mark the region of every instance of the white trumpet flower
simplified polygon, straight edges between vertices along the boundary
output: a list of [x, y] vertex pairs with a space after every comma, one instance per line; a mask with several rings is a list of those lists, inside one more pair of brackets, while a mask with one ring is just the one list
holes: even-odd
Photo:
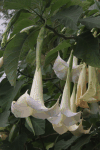
[[69, 65], [67, 77], [65, 85], [63, 92], [62, 98], [60, 106], [61, 112], [64, 116], [63, 119], [63, 124], [67, 126], [69, 126], [73, 125], [81, 120], [80, 119], [81, 112], [79, 112], [75, 113], [70, 110], [70, 77], [72, 68], [73, 58], [73, 54], [71, 53]]
[[38, 69], [37, 68], [34, 76], [32, 87], [31, 90], [30, 95], [27, 99], [27, 102], [28, 106], [29, 106], [37, 111], [37, 113], [35, 112], [34, 111], [32, 116], [35, 117], [40, 118], [41, 115], [41, 119], [45, 119], [49, 117], [58, 115], [60, 111], [59, 102], [59, 98], [55, 105], [50, 108], [45, 107], [43, 99], [43, 92], [42, 79], [41, 68]]
[[[77, 122], [80, 122], [79, 125], [75, 124], [70, 126], [65, 125], [64, 122], [64, 117], [63, 119], [64, 115], [62, 114], [60, 114], [56, 117], [51, 117], [47, 120], [52, 123], [53, 127], [53, 128], [57, 133], [62, 134], [68, 131], [70, 131], [73, 135], [78, 136], [80, 136], [82, 134], [87, 134], [90, 132], [91, 126], [88, 130], [84, 130], [82, 124], [82, 119], [81, 119]], [[76, 94], [75, 96], [76, 89], [76, 85], [74, 85], [73, 91], [70, 99], [71, 101], [70, 106], [72, 107], [70, 107], [72, 112], [74, 111], [75, 113], [76, 109], [75, 100]], [[72, 102], [74, 104], [71, 106]], [[67, 121], [69, 121], [68, 119]]]
[[[65, 62], [60, 56], [58, 52], [58, 56], [54, 63], [53, 70], [54, 68], [54, 71], [58, 78], [63, 79], [61, 80], [66, 80], [66, 78], [69, 66], [69, 62], [70, 58], [69, 58], [68, 62]], [[74, 55], [73, 60], [73, 64], [72, 68], [71, 79], [70, 77], [71, 81], [73, 81], [75, 83], [77, 83], [79, 76], [82, 66], [83, 65], [77, 65], [77, 59]]]
[[[62, 134], [68, 131], [70, 131], [73, 135], [78, 136], [80, 136], [82, 134], [87, 134], [90, 132], [91, 126], [88, 130], [84, 130], [82, 124], [82, 119], [80, 119], [79, 123], [80, 121], [79, 125], [75, 124], [70, 126], [66, 126], [64, 123], [64, 117], [63, 119], [64, 115], [60, 113], [58, 116], [54, 117], [52, 117], [48, 118], [48, 121], [52, 123], [53, 128], [57, 133]], [[74, 111], [75, 113], [76, 109], [75, 100], [76, 94], [75, 96], [76, 89], [76, 85], [74, 85], [73, 91], [70, 99], [71, 101], [70, 106], [71, 106], [71, 111], [73, 112]], [[71, 105], [73, 103], [72, 107]]]
[[[71, 72], [71, 62], [70, 63], [68, 71], [67, 78], [64, 89], [61, 103], [60, 105], [61, 113], [55, 117], [52, 117], [48, 118], [48, 121], [52, 123], [53, 127], [53, 128], [57, 133], [62, 134], [68, 131], [73, 132], [71, 133], [77, 136], [81, 135], [82, 134], [88, 134], [90, 130], [90, 127], [88, 130], [84, 130], [82, 124], [82, 119], [80, 119], [81, 112], [77, 112], [76, 114], [76, 104], [75, 106], [76, 90], [77, 85], [75, 82], [73, 90], [71, 97], [70, 99], [70, 82], [69, 80]], [[80, 122], [80, 124], [79, 125], [75, 124], [77, 123]], [[71, 59], [70, 61], [72, 61], [72, 57], [71, 55]]]
[[30, 95], [26, 93], [17, 100], [19, 101], [13, 102], [12, 103], [11, 108], [12, 112], [15, 116], [16, 117], [27, 117], [31, 115], [32, 116], [36, 118], [43, 119], [45, 119], [49, 117], [58, 115], [60, 111], [59, 102], [59, 98], [55, 105], [50, 108], [45, 107], [43, 99], [43, 93], [42, 76], [41, 69], [40, 64], [41, 66], [40, 62], [41, 58], [41, 50], [43, 41], [44, 33], [44, 27], [40, 29], [39, 35], [37, 40], [36, 57], [36, 68], [34, 77], [31, 90]]

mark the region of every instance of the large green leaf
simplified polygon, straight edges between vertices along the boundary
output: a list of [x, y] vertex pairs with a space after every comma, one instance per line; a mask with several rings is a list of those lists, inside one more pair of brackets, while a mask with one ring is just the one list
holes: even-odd
[[20, 53], [23, 46], [23, 44], [25, 41], [27, 37], [27, 34], [25, 33], [19, 33], [8, 43], [4, 53], [4, 69], [8, 79], [11, 85], [14, 86], [16, 83], [16, 78], [17, 74], [16, 76], [18, 63]]
[[23, 19], [16, 24], [15, 25], [14, 27], [13, 34], [15, 34], [22, 30], [22, 29], [27, 27], [33, 25], [33, 21], [27, 18], [28, 19]]
[[[20, 80], [22, 81], [17, 81], [16, 86], [14, 87], [11, 86], [8, 81], [3, 82], [5, 81], [3, 81], [1, 82], [0, 87], [3, 87], [1, 88], [0, 89], [0, 106], [3, 107], [5, 108], [3, 109], [9, 110], [10, 106], [11, 108], [11, 103], [14, 99], [20, 89], [23, 84], [24, 84], [25, 80]], [[5, 78], [4, 80], [6, 80]]]
[[67, 0], [62, 0], [62, 3], [61, 0], [56, 0], [58, 1], [54, 1], [54, 2], [51, 6], [51, 13], [50, 11], [51, 14], [56, 10], [58, 9], [69, 2], [71, 1], [69, 0], [65, 1]]
[[11, 143], [10, 150], [25, 150], [25, 143], [27, 139], [27, 135], [24, 133], [22, 134], [17, 136], [12, 144]]
[[15, 25], [14, 24], [20, 17], [21, 16], [23, 15], [21, 14], [25, 14], [24, 18], [27, 18], [27, 14], [29, 18], [30, 12], [27, 10], [22, 9], [18, 11], [13, 15], [13, 16], [7, 25], [6, 30], [7, 31], [13, 26], [11, 25]]
[[94, 10], [95, 9], [100, 11], [100, 2], [96, 0], [93, 0], [96, 2], [91, 6], [90, 5], [89, 10]]
[[80, 23], [84, 25], [88, 28], [90, 29], [95, 28], [100, 28], [100, 16], [96, 16], [98, 17], [90, 17], [82, 19], [79, 20]]
[[74, 6], [72, 6], [66, 9], [61, 11], [62, 12], [58, 12], [53, 18], [53, 21], [57, 20], [61, 23], [59, 24], [62, 24], [66, 27], [68, 27], [74, 30], [78, 29], [77, 28], [77, 23], [79, 18], [83, 11], [81, 7], [76, 5]]
[[62, 41], [59, 45], [54, 48], [55, 49], [50, 50], [50, 52], [48, 52], [46, 56], [45, 63], [47, 65], [53, 61], [57, 56], [57, 54], [54, 54], [60, 50], [65, 49], [63, 48], [67, 48], [71, 46], [70, 43], [65, 42], [67, 41]]
[[71, 150], [80, 150], [81, 147], [86, 144], [90, 141], [91, 135], [83, 135], [83, 136], [79, 138], [75, 145], [71, 147]]
[[58, 141], [55, 145], [54, 150], [58, 150], [67, 149], [70, 145], [71, 147], [71, 143], [72, 144], [80, 137], [73, 136], [72, 138], [67, 141], [62, 140]]
[[8, 126], [8, 118], [10, 114], [10, 111], [4, 111], [4, 112], [0, 114], [0, 127], [4, 127]]
[[5, 0], [4, 3], [4, 7], [7, 9], [20, 9], [27, 8], [31, 6], [31, 0]]
[[13, 22], [13, 30], [10, 36], [11, 37], [15, 34], [17, 33], [24, 28], [28, 26], [32, 25], [33, 21], [30, 19], [32, 16], [32, 14], [27, 10], [21, 9], [21, 10], [16, 13], [17, 14], [19, 12], [19, 15], [16, 16], [19, 16], [15, 18], [17, 19]]
[[27, 56], [26, 55], [26, 59], [27, 63], [31, 65], [32, 67], [34, 65], [36, 58], [36, 52], [31, 49], [30, 50]]
[[82, 10], [87, 10], [88, 8], [91, 4], [91, 3], [85, 0], [86, 1], [76, 0], [72, 0], [68, 3], [67, 7], [74, 5], [78, 5], [82, 7], [84, 9]]
[[83, 61], [87, 63], [89, 65], [95, 67], [100, 67], [100, 58], [99, 47], [98, 38], [94, 38], [91, 32], [86, 32], [82, 34], [76, 38], [76, 41], [77, 43], [74, 50], [74, 55], [79, 58], [83, 59]]
[[35, 137], [35, 132], [31, 121], [30, 117], [25, 118], [26, 122], [25, 123], [26, 128], [31, 131], [34, 135]]
[[[29, 36], [27, 38], [22, 48], [21, 53], [20, 53], [20, 59], [25, 60], [25, 58], [27, 59], [27, 57], [30, 59], [29, 62], [33, 63], [32, 61], [34, 61], [34, 59], [33, 60], [31, 58], [34, 57], [34, 54], [31, 55], [31, 57], [30, 56], [28, 57], [28, 55], [30, 55], [29, 53], [30, 53], [30, 51], [34, 52], [34, 47], [37, 41], [38, 34], [39, 32], [36, 27], [33, 27], [31, 32], [31, 30]], [[30, 50], [31, 49], [31, 50]], [[30, 51], [29, 50], [30, 50]], [[30, 58], [29, 57], [30, 57]], [[32, 60], [32, 61], [31, 61]]]
[[39, 119], [32, 117], [30, 117], [31, 119], [32, 124], [36, 135], [41, 135], [45, 133], [45, 120]]

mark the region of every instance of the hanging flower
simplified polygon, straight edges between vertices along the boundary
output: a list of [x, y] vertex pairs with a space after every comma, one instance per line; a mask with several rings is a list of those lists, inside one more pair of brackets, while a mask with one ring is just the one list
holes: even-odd
[[[80, 136], [82, 134], [87, 134], [90, 132], [91, 126], [88, 130], [84, 130], [82, 124], [82, 119], [79, 120], [79, 122], [77, 119], [76, 123], [78, 121], [79, 123], [79, 125], [77, 125], [77, 123], [73, 125], [67, 126], [66, 124], [65, 126], [64, 119], [64, 115], [60, 113], [58, 116], [54, 117], [52, 117], [48, 118], [48, 121], [52, 123], [53, 127], [53, 128], [57, 133], [62, 134], [68, 132], [66, 131], [70, 131], [73, 135], [78, 136]], [[74, 102], [75, 102], [76, 95], [75, 94], [76, 90], [76, 86], [75, 84], [73, 90], [70, 100], [72, 101], [71, 104], [73, 101], [73, 105], [69, 108], [72, 108], [70, 109], [73, 113], [73, 110], [75, 113], [76, 107], [76, 106]], [[67, 121], [69, 121], [68, 118]], [[75, 121], [75, 118], [74, 119]]]
[[30, 94], [30, 96], [27, 92], [21, 96], [18, 100], [19, 101], [13, 102], [12, 103], [11, 108], [12, 112], [15, 116], [16, 117], [27, 117], [31, 115], [32, 116], [36, 118], [45, 119], [49, 117], [58, 115], [60, 111], [59, 102], [59, 98], [55, 105], [50, 108], [45, 107], [43, 99], [43, 90], [42, 79], [41, 66], [40, 68], [41, 64], [40, 62], [41, 58], [41, 50], [43, 41], [44, 33], [44, 27], [42, 27], [39, 33], [39, 35], [37, 39], [36, 57], [36, 68], [34, 77], [31, 90]]
[[39, 118], [40, 118], [40, 115], [42, 120], [42, 118], [44, 119], [48, 118], [48, 117], [57, 115], [60, 111], [59, 102], [59, 98], [55, 105], [50, 108], [45, 107], [43, 99], [43, 93], [42, 78], [41, 69], [40, 67], [37, 71], [37, 68], [35, 73], [33, 82], [31, 90], [30, 95], [27, 99], [27, 102], [28, 106], [29, 106], [34, 109], [37, 110], [37, 114], [35, 111], [35, 114], [34, 112], [32, 116]]
[[[90, 129], [90, 127], [88, 130], [84, 130], [82, 124], [82, 119], [80, 119], [81, 112], [76, 112], [76, 107], [75, 103], [76, 95], [76, 90], [77, 84], [74, 84], [74, 85], [73, 91], [70, 99], [70, 82], [69, 78], [70, 80], [71, 69], [72, 57], [73, 59], [72, 54], [71, 55], [68, 71], [67, 77], [65, 85], [63, 92], [62, 98], [60, 106], [61, 111], [56, 117], [52, 117], [48, 118], [48, 121], [52, 123], [54, 130], [60, 134], [62, 134], [68, 131], [69, 130], [73, 134], [77, 136], [78, 136], [84, 133], [85, 134], [89, 133]], [[78, 126], [77, 123], [80, 122], [80, 123]]]
[[[53, 67], [54, 71], [58, 78], [63, 79], [61, 80], [66, 80], [67, 73], [68, 71], [69, 63], [70, 57], [68, 61], [69, 62], [66, 62], [62, 59], [61, 58], [58, 52], [58, 56], [57, 59], [56, 59]], [[74, 81], [72, 82], [77, 83], [78, 79], [82, 66], [83, 65], [77, 65], [77, 59], [74, 55], [73, 59], [73, 63], [71, 77], [71, 81]]]

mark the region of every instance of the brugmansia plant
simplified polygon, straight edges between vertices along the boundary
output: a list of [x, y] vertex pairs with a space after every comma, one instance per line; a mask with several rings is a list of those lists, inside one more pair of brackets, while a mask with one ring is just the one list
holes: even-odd
[[2, 35], [0, 51], [0, 130], [0, 150], [38, 150], [85, 150], [89, 149], [98, 150], [100, 149], [100, 97], [100, 26], [100, 2], [96, 0], [55, 0], [23, 0], [0, 0], [0, 8], [6, 15], [12, 16], [10, 20], [8, 21], [6, 29]]

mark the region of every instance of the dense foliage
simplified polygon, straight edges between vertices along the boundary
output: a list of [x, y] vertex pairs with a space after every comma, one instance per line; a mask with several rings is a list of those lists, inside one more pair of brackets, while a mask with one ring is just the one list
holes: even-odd
[[[45, 31], [41, 57], [41, 63], [43, 83], [43, 94], [45, 106], [49, 108], [54, 105], [59, 97], [63, 92], [65, 82], [57, 77], [52, 69], [54, 62], [57, 57], [59, 51], [61, 57], [66, 61], [67, 61], [70, 55], [72, 48], [74, 55], [79, 59], [78, 63], [84, 62], [88, 65], [98, 68], [100, 68], [100, 54], [99, 50], [100, 38], [100, 2], [95, 0], [6, 0], [0, 1], [3, 5], [3, 8], [7, 10], [15, 10], [13, 16], [9, 22], [4, 33], [3, 32], [0, 53], [0, 57], [4, 56], [3, 57], [4, 63], [0, 70], [0, 76], [1, 78], [5, 71], [6, 77], [1, 81], [0, 86], [0, 131], [1, 135], [0, 142], [0, 150], [66, 150], [100, 150], [100, 117], [99, 113], [90, 115], [86, 114], [85, 109], [78, 107], [78, 111], [82, 111], [83, 122], [82, 122], [84, 129], [92, 128], [89, 134], [79, 136], [75, 136], [69, 131], [61, 135], [58, 134], [53, 128], [51, 123], [47, 120], [38, 119], [31, 116], [28, 118], [16, 118], [11, 111], [11, 105], [12, 101], [17, 101], [20, 96], [26, 92], [27, 89], [29, 94], [31, 89], [34, 74], [36, 67], [36, 50], [37, 38], [40, 30], [45, 24]], [[73, 87], [73, 83], [71, 81], [71, 92]]]

